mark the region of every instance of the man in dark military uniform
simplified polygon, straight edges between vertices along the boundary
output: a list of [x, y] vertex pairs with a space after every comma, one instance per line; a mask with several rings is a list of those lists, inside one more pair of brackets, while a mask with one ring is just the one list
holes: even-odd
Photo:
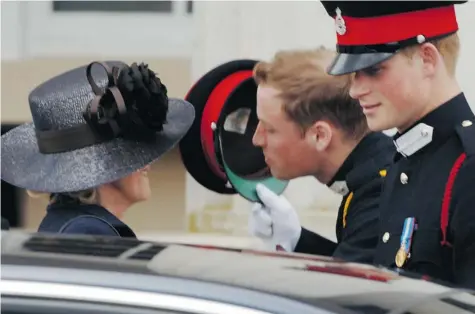
[[381, 133], [371, 133], [357, 101], [350, 98], [348, 92], [351, 81], [351, 76], [333, 77], [324, 71], [335, 56], [334, 51], [322, 49], [278, 52], [272, 62], [259, 62], [254, 69], [254, 77], [258, 85], [257, 96], [257, 113], [259, 121], [253, 140], [254, 144], [262, 148], [268, 165], [274, 177], [287, 180], [310, 175], [343, 196], [336, 225], [337, 243], [302, 227], [295, 209], [283, 196], [278, 196], [261, 185], [256, 188], [262, 204], [255, 204], [249, 222], [250, 233], [262, 239], [273, 248], [280, 247], [288, 251], [331, 256], [355, 262], [372, 263], [378, 240], [379, 200], [386, 168], [392, 161], [395, 151], [391, 138]]
[[458, 29], [453, 2], [442, 1], [438, 2], [420, 1], [396, 2], [322, 1], [327, 12], [335, 19], [338, 55], [327, 71], [333, 75], [354, 73], [349, 95], [359, 100], [371, 130], [376, 131], [395, 127], [399, 131], [393, 140], [398, 152], [387, 176], [381, 201], [380, 236], [375, 259], [376, 264], [425, 275], [450, 282], [460, 286], [475, 288], [475, 135], [474, 116], [455, 78], [455, 70], [459, 48]]

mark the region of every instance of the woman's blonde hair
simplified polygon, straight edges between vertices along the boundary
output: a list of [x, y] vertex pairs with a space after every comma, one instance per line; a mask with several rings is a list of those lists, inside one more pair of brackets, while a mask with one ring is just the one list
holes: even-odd
[[27, 189], [27, 194], [31, 197], [36, 198], [43, 197], [47, 197], [50, 199], [50, 203], [54, 203], [58, 201], [63, 195], [70, 199], [75, 200], [81, 203], [86, 204], [99, 204], [98, 192], [96, 188], [92, 188], [94, 189], [90, 189], [79, 191], [63, 193], [58, 193], [52, 194], [33, 191]]

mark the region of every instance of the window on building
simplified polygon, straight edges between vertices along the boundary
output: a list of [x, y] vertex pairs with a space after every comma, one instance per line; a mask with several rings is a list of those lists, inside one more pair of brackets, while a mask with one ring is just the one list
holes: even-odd
[[187, 1], [187, 13], [191, 14], [192, 12], [193, 14], [193, 1]]
[[131, 13], [150, 12], [171, 13], [173, 9], [173, 1], [52, 1], [54, 12], [118, 12]]

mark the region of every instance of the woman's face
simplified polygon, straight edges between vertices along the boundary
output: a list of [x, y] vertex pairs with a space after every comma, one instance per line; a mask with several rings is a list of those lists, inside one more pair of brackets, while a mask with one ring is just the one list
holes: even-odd
[[149, 181], [148, 174], [151, 168], [149, 164], [147, 166], [117, 181], [115, 185], [120, 191], [125, 198], [131, 203], [135, 203], [139, 202], [144, 201], [150, 198], [151, 194], [151, 190]]

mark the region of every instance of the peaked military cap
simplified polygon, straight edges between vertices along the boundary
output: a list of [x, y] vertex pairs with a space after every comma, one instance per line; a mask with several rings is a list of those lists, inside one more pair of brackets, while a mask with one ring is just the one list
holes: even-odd
[[277, 194], [281, 194], [289, 183], [272, 177], [269, 168], [266, 164], [262, 149], [253, 145], [252, 138], [258, 124], [256, 101], [257, 85], [252, 77], [253, 69], [258, 60], [238, 59], [221, 64], [204, 74], [192, 87], [185, 97], [195, 107], [196, 117], [191, 127], [179, 144], [182, 160], [189, 174], [201, 185], [211, 191], [221, 194], [239, 194], [246, 199], [253, 202], [259, 201], [256, 191], [257, 184], [262, 183]]
[[354, 72], [373, 66], [390, 58], [402, 48], [449, 36], [458, 30], [454, 4], [464, 3], [468, 1], [321, 1], [328, 14], [335, 20], [335, 27], [337, 35], [337, 49], [338, 54], [328, 69], [328, 73], [332, 75], [340, 75]]

